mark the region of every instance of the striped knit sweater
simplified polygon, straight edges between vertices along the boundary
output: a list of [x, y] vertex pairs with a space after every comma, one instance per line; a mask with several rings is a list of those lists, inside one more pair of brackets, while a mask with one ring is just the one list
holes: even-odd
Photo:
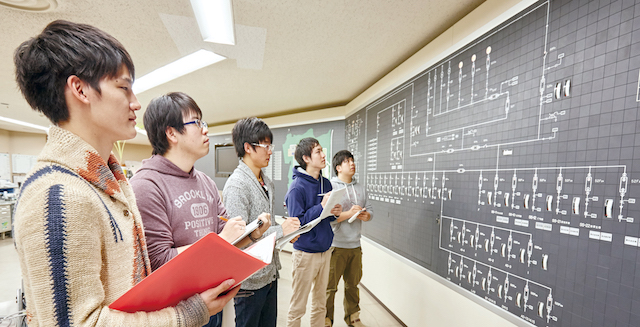
[[51, 127], [47, 142], [34, 168], [23, 184], [15, 211], [15, 239], [23, 276], [29, 326], [203, 326], [209, 319], [207, 306], [198, 294], [173, 307], [150, 313], [142, 312], [131, 314], [109, 309], [108, 305], [149, 274], [150, 268], [141, 220], [132, 190], [112, 153], [107, 164], [91, 146], [75, 135], [63, 129]]

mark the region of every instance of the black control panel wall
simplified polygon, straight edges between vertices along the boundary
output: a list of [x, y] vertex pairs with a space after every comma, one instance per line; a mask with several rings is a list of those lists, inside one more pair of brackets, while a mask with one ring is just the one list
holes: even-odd
[[540, 1], [438, 62], [346, 119], [346, 145], [356, 156], [358, 177], [364, 181], [375, 210], [375, 219], [364, 225], [364, 235], [468, 291], [470, 297], [478, 297], [520, 319], [526, 326], [640, 326], [640, 203], [636, 203], [640, 188], [640, 54], [640, 4], [633, 1]]

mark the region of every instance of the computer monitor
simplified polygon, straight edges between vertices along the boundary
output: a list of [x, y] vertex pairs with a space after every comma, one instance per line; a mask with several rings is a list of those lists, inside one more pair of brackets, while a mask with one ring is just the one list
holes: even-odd
[[238, 165], [239, 161], [233, 144], [220, 144], [222, 145], [215, 144], [215, 177], [226, 177], [230, 176]]

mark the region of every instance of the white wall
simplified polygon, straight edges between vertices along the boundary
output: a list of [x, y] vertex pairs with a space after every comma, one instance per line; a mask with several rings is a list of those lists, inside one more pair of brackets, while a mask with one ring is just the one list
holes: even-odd
[[363, 238], [362, 244], [363, 252], [363, 278], [361, 283], [407, 326], [415, 327], [428, 326], [432, 327], [443, 326], [490, 326], [495, 327], [518, 326], [531, 326], [490, 305], [474, 295], [446, 281], [441, 277], [401, 257], [370, 240]]
[[[43, 133], [33, 133], [5, 130], [0, 128], [0, 153], [31, 155], [39, 155], [46, 143], [47, 139], [47, 135]], [[137, 163], [150, 157], [153, 149], [150, 145], [125, 143], [121, 163], [129, 162], [130, 163]], [[115, 146], [112, 150], [118, 159], [121, 159]], [[16, 175], [24, 176], [24, 174], [18, 174]]]

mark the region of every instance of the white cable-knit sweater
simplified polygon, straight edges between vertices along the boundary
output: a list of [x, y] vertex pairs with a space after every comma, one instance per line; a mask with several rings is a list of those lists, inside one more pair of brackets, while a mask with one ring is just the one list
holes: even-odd
[[129, 314], [107, 308], [111, 303], [150, 273], [150, 268], [141, 220], [132, 190], [112, 153], [107, 164], [90, 145], [77, 136], [61, 128], [51, 127], [48, 140], [34, 168], [23, 184], [15, 211], [15, 239], [23, 276], [29, 326], [203, 326], [209, 317], [206, 305], [199, 295], [195, 295], [176, 306], [155, 312]]

